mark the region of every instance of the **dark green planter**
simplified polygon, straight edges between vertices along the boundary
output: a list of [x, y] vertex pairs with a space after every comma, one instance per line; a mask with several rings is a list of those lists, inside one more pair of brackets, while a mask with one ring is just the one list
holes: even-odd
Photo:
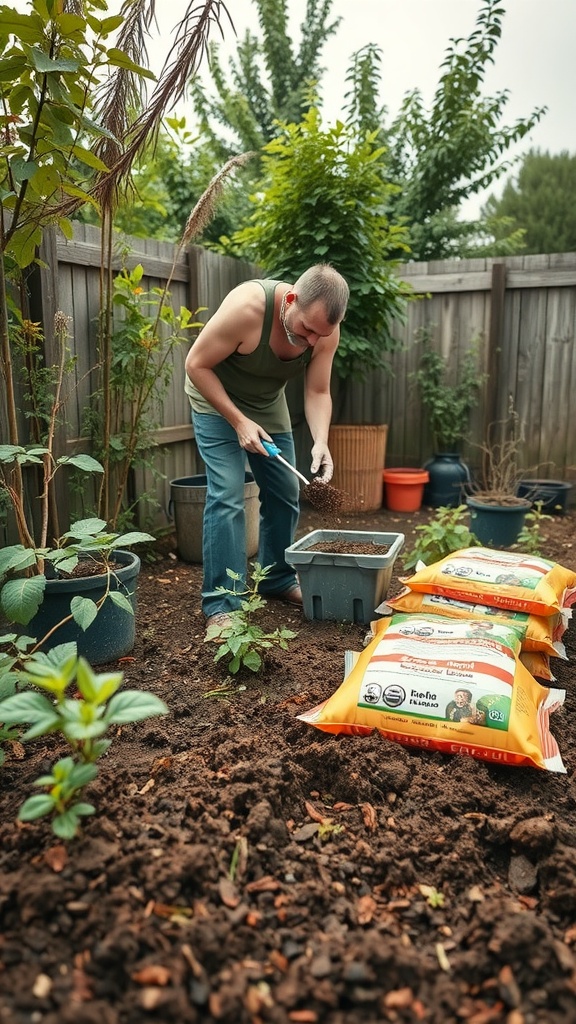
[[[84, 631], [72, 620], [56, 630], [41, 648], [45, 652], [60, 644], [74, 641], [80, 654], [92, 664], [102, 664], [114, 661], [130, 652], [133, 648], [135, 640], [135, 615], [115, 605], [111, 600], [107, 598], [92, 624]], [[43, 602], [37, 614], [21, 632], [41, 640], [47, 632], [70, 614], [70, 602], [76, 594], [97, 602], [106, 592], [106, 577], [102, 575], [69, 579], [48, 580]], [[139, 556], [130, 551], [115, 551], [114, 560], [122, 565], [110, 579], [110, 589], [120, 591], [130, 601], [135, 614], [136, 608], [136, 587], [141, 564]]]
[[423, 504], [434, 508], [443, 507], [456, 507], [465, 502], [466, 490], [471, 481], [469, 469], [462, 461], [458, 453], [437, 453], [425, 463], [423, 468], [428, 471], [429, 480], [424, 489]]
[[501, 505], [487, 504], [473, 497], [469, 497], [466, 502], [470, 510], [470, 528], [483, 546], [500, 549], [508, 549], [516, 542], [525, 522], [525, 518], [531, 507], [530, 502], [525, 500], [523, 504], [507, 505]]
[[569, 492], [573, 486], [571, 482], [543, 478], [541, 479], [526, 479], [519, 482], [517, 490], [517, 496], [528, 498], [533, 503], [542, 502], [541, 510], [544, 514], [553, 515], [561, 515], [565, 514]]

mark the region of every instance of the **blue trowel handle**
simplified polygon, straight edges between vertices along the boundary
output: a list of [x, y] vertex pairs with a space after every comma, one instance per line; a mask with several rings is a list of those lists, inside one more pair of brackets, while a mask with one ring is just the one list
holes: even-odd
[[269, 442], [261, 438], [261, 443], [270, 456], [276, 458], [294, 474], [307, 485], [309, 485], [309, 481], [296, 469], [286, 460], [280, 455], [280, 450], [273, 442]]

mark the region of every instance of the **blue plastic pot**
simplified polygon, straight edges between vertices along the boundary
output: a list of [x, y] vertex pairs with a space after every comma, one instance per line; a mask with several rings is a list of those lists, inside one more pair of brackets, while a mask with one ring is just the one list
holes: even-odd
[[500, 549], [508, 549], [516, 542], [525, 522], [525, 518], [531, 507], [530, 502], [520, 505], [499, 505], [487, 504], [470, 496], [466, 501], [470, 511], [470, 528], [483, 546]]
[[[134, 615], [114, 604], [110, 599], [105, 600], [93, 623], [84, 631], [72, 620], [57, 628], [40, 649], [46, 652], [60, 644], [75, 641], [79, 653], [92, 664], [103, 664], [114, 661], [133, 650], [135, 638], [136, 586], [141, 564], [139, 556], [130, 551], [114, 551], [114, 561], [122, 566], [116, 569], [110, 580], [110, 589], [119, 591], [130, 601]], [[34, 618], [21, 631], [40, 640], [55, 626], [70, 614], [70, 604], [73, 597], [77, 595], [97, 601], [106, 593], [107, 579], [105, 575], [48, 580], [42, 604]]]

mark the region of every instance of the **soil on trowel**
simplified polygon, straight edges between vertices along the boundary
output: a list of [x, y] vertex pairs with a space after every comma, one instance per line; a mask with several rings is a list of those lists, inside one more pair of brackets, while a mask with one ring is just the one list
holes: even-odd
[[[229, 675], [214, 643], [207, 643], [200, 601], [202, 566], [180, 561], [172, 538], [143, 562], [138, 584], [136, 644], [130, 655], [97, 671], [123, 671], [125, 687], [151, 691], [166, 701], [169, 715], [111, 729], [111, 745], [82, 798], [96, 807], [76, 841], [62, 842], [44, 820], [18, 822], [18, 808], [35, 789], [33, 782], [69, 751], [56, 735], [27, 742], [6, 742], [0, 794], [0, 1021], [4, 1024], [432, 1024], [574, 1024], [576, 1014], [576, 625], [565, 632], [567, 659], [553, 658], [557, 686], [566, 690], [566, 704], [549, 719], [567, 770], [565, 775], [401, 745], [381, 736], [327, 735], [297, 718], [330, 696], [343, 680], [345, 652], [362, 650], [366, 626], [306, 619], [298, 608], [270, 598], [256, 620], [264, 630], [288, 629], [297, 634], [286, 646], [269, 648], [262, 672]], [[388, 595], [400, 592], [403, 560], [434, 513], [392, 513], [383, 509], [367, 516], [335, 515], [331, 525], [337, 529], [405, 533], [405, 546], [394, 565]], [[542, 523], [542, 554], [576, 570], [575, 518], [572, 513]], [[304, 505], [297, 537], [325, 526], [324, 515]]]

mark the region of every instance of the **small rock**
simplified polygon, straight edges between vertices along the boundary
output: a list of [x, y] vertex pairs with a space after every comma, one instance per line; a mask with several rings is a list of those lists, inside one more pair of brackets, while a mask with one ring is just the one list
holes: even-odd
[[537, 884], [537, 868], [525, 855], [520, 854], [511, 857], [508, 874], [508, 881], [512, 890], [520, 894], [528, 894], [534, 890]]

